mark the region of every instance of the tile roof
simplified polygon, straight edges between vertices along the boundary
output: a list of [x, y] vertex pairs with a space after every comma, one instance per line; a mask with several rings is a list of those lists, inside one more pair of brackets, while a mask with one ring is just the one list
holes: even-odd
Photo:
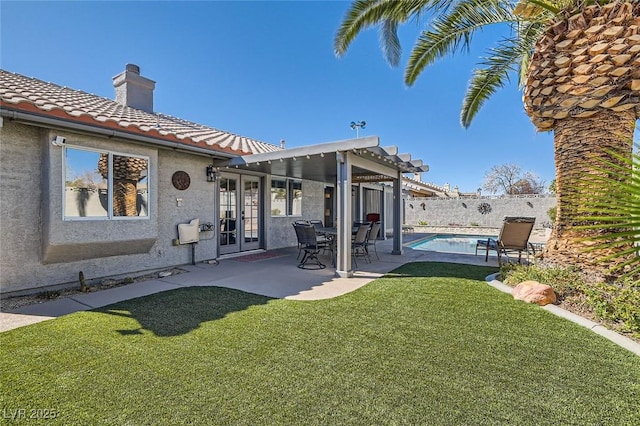
[[102, 128], [107, 128], [150, 137], [215, 151], [242, 155], [263, 153], [281, 150], [279, 146], [259, 141], [160, 113], [152, 113], [122, 105], [113, 100], [13, 73], [0, 69], [0, 103], [3, 108], [10, 109]]

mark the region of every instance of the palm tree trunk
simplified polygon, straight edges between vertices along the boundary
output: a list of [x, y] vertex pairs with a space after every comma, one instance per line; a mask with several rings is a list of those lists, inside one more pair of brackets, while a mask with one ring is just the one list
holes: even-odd
[[[148, 167], [147, 160], [141, 158], [117, 155], [113, 155], [113, 171], [112, 175], [113, 183], [113, 216], [138, 216], [137, 203], [137, 184], [140, 179], [142, 171], [147, 170]], [[107, 154], [101, 154], [98, 164], [98, 170], [105, 180], [109, 178], [109, 158]]]
[[118, 179], [120, 180], [114, 180], [113, 187], [113, 212], [114, 216], [137, 216], [137, 180]]
[[608, 189], [589, 187], [582, 183], [586, 174], [599, 173], [595, 168], [604, 166], [599, 159], [618, 164], [621, 162], [608, 154], [606, 150], [612, 151], [631, 159], [636, 116], [632, 109], [619, 112], [604, 110], [589, 118], [557, 120], [554, 128], [555, 138], [554, 142], [556, 175], [556, 189], [558, 205], [555, 227], [546, 246], [544, 254], [545, 259], [562, 264], [569, 264], [605, 272], [611, 265], [596, 262], [609, 253], [600, 250], [588, 251], [588, 247], [596, 244], [592, 241], [585, 241], [585, 238], [601, 234], [603, 230], [583, 230], [576, 227], [591, 224], [580, 218], [585, 215], [581, 211], [580, 206], [592, 205], [598, 194]]

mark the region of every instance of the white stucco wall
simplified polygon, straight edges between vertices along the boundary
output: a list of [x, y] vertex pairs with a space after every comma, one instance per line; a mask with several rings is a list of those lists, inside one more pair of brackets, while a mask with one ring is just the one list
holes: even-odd
[[[210, 162], [208, 158], [149, 147], [120, 140], [82, 135], [71, 132], [51, 131], [4, 120], [0, 133], [0, 288], [3, 294], [38, 288], [76, 283], [81, 270], [89, 281], [107, 277], [138, 273], [191, 263], [190, 245], [174, 246], [171, 241], [177, 237], [177, 225], [197, 217], [202, 222], [214, 222], [216, 201], [214, 184], [206, 182], [204, 170]], [[150, 217], [146, 219], [64, 221], [62, 217], [62, 148], [50, 145], [53, 134], [65, 135], [68, 144], [116, 151], [149, 157], [151, 170], [149, 183]], [[202, 232], [200, 242], [196, 247], [196, 261], [217, 258], [217, 232]], [[179, 170], [187, 172], [191, 178], [191, 186], [183, 192], [174, 188], [171, 182], [172, 173]], [[182, 199], [180, 207], [176, 201]]]
[[[206, 181], [205, 170], [210, 158], [111, 138], [97, 137], [73, 132], [45, 129], [5, 120], [0, 130], [0, 257], [0, 293], [17, 294], [78, 284], [78, 275], [81, 270], [90, 283], [109, 277], [133, 276], [149, 271], [191, 263], [191, 245], [175, 246], [172, 241], [178, 237], [177, 226], [198, 217], [202, 223], [216, 223], [218, 203], [215, 184]], [[97, 149], [147, 157], [150, 169], [148, 187], [149, 217], [117, 220], [67, 220], [63, 219], [64, 180], [63, 149], [49, 143], [56, 135], [65, 136], [68, 146]], [[265, 206], [263, 248], [271, 249], [294, 246], [297, 242], [291, 223], [297, 219], [324, 219], [324, 182], [303, 181], [302, 213], [298, 216], [271, 216], [269, 191], [271, 183], [269, 176], [263, 176]], [[218, 258], [218, 226], [213, 225], [214, 231], [200, 233], [200, 242], [196, 245], [195, 260], [200, 261]], [[177, 190], [172, 183], [172, 175], [179, 170], [189, 173], [191, 183], [187, 190]]]
[[[149, 252], [158, 235], [158, 214], [152, 214], [145, 218], [125, 218], [110, 220], [97, 219], [89, 220], [67, 220], [63, 219], [64, 163], [65, 150], [89, 148], [106, 150], [148, 157], [151, 173], [149, 177], [149, 211], [157, 212], [157, 184], [156, 173], [158, 161], [156, 149], [115, 140], [110, 140], [72, 133], [56, 132], [43, 130], [40, 142], [42, 149], [42, 239], [42, 263], [61, 263], [108, 256]], [[67, 142], [65, 148], [47, 143], [57, 135], [65, 136]]]
[[42, 247], [41, 228], [41, 188], [43, 145], [44, 137], [40, 129], [16, 124], [3, 119], [3, 125], [0, 129], [0, 236], [0, 288], [3, 292], [23, 288], [27, 288], [47, 283], [47, 278], [40, 278], [39, 259]]

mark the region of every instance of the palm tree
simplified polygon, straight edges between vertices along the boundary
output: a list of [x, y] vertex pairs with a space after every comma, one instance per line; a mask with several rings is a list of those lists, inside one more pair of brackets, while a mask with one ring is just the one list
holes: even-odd
[[334, 48], [338, 56], [342, 56], [360, 32], [372, 26], [379, 26], [382, 50], [388, 62], [393, 65], [399, 64], [401, 50], [397, 30], [399, 25], [411, 20], [430, 18], [430, 26], [421, 32], [411, 52], [405, 71], [405, 83], [411, 86], [425, 68], [442, 58], [468, 49], [477, 30], [493, 25], [507, 25], [511, 34], [488, 50], [488, 55], [474, 72], [465, 94], [461, 114], [461, 125], [468, 127], [483, 103], [507, 83], [514, 72], [524, 90], [524, 107], [538, 131], [554, 131], [554, 142], [558, 207], [556, 225], [547, 246], [545, 255], [561, 264], [593, 264], [599, 253], [583, 251], [584, 237], [593, 231], [578, 227], [585, 224], [577, 212], [576, 203], [589, 203], [588, 194], [567, 196], [581, 176], [596, 171], [593, 165], [596, 158], [620, 165], [620, 158], [631, 158], [635, 122], [640, 111], [640, 2], [619, 0], [522, 0], [518, 2], [502, 0], [358, 0], [352, 3], [335, 37]]

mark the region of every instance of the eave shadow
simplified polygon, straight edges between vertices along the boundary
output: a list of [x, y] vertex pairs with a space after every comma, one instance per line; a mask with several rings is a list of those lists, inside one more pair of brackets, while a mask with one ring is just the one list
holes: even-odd
[[202, 323], [221, 319], [231, 313], [245, 310], [252, 306], [267, 304], [269, 301], [277, 299], [227, 288], [215, 287], [189, 287], [180, 289], [172, 290], [134, 299], [128, 300], [93, 310], [95, 312], [135, 319], [140, 324], [139, 328], [123, 330], [116, 330], [123, 335], [132, 335], [141, 334], [141, 330], [149, 330], [157, 336], [166, 337], [182, 335], [199, 328]]

